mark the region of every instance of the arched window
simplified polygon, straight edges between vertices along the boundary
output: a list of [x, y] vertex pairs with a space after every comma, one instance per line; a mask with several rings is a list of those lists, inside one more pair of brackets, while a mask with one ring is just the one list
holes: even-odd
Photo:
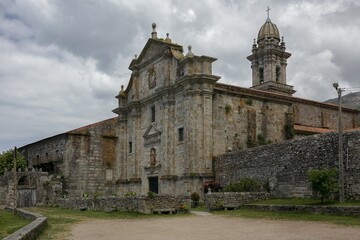
[[276, 82], [279, 82], [280, 81], [280, 77], [281, 71], [279, 66], [277, 66], [276, 69]]
[[264, 72], [263, 68], [259, 68], [259, 79], [260, 83], [264, 83]]

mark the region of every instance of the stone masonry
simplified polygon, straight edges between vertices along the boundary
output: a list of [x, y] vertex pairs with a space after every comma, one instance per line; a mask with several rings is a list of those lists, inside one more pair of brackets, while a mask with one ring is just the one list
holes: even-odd
[[[312, 196], [311, 187], [307, 177], [307, 170], [312, 169], [338, 167], [338, 134], [335, 132], [301, 138], [293, 140], [240, 151], [233, 152], [220, 156], [216, 158], [214, 167], [216, 174], [216, 179], [221, 185], [225, 185], [243, 178], [248, 177], [255, 179], [261, 182], [269, 181], [272, 194], [277, 197], [308, 197]], [[344, 132], [344, 150], [345, 188], [345, 193], [347, 198], [360, 200], [360, 130]]]

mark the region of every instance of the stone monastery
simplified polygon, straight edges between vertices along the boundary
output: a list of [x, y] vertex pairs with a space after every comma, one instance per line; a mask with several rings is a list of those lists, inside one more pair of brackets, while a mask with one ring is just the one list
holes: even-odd
[[[155, 24], [152, 25], [152, 32], [140, 55], [131, 61], [129, 68], [132, 73], [126, 88], [122, 86], [117, 96], [118, 107], [112, 111], [118, 115], [113, 118], [38, 141], [19, 148], [27, 160], [30, 168], [40, 169], [65, 179], [68, 196], [80, 196], [84, 194], [123, 195], [130, 192], [143, 196], [150, 191], [161, 194], [185, 194], [189, 192], [202, 192], [204, 184], [214, 180], [213, 158], [228, 152], [281, 141], [306, 135], [322, 133], [337, 130], [338, 109], [335, 105], [293, 97], [294, 90], [293, 86], [288, 85], [286, 71], [287, 59], [292, 55], [286, 51], [285, 43], [276, 25], [268, 18], [258, 32], [257, 40], [252, 46], [251, 55], [246, 58], [251, 62], [252, 74], [252, 88], [247, 88], [219, 83], [220, 76], [212, 75], [212, 64], [217, 58], [203, 55], [199, 56], [194, 54], [189, 46], [185, 53], [182, 46], [174, 43], [168, 36], [164, 39], [158, 38]], [[343, 125], [345, 129], [357, 128], [359, 123], [359, 111], [343, 107]]]

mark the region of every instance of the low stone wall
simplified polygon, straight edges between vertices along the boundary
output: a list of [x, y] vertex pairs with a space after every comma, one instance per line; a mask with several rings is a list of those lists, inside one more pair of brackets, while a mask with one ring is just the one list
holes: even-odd
[[115, 209], [119, 211], [137, 211], [138, 199], [134, 197], [99, 197], [95, 198], [62, 198], [57, 200], [56, 203], [59, 207], [76, 210], [100, 210]]
[[206, 205], [209, 210], [237, 209], [241, 206], [248, 203], [269, 198], [270, 194], [269, 193], [261, 192], [251, 193], [253, 192], [214, 192], [216, 193], [211, 193], [206, 195]]
[[144, 213], [164, 212], [168, 212], [172, 213], [176, 211], [181, 204], [189, 204], [189, 197], [187, 196], [156, 195], [152, 198], [143, 196], [137, 197], [110, 197], [84, 198], [63, 198], [57, 200], [57, 206], [64, 208], [78, 210], [86, 210], [84, 209], [93, 210], [106, 211], [110, 210], [125, 211], [134, 211]]
[[181, 196], [161, 195], [157, 195], [153, 197], [155, 198], [149, 198], [145, 197], [139, 198], [139, 200], [138, 211], [144, 213], [160, 213], [164, 212], [169, 213], [173, 213], [179, 210], [180, 206], [186, 206], [184, 205], [190, 206], [191, 202], [191, 201], [189, 196]]
[[[24, 218], [33, 220], [31, 223], [20, 229], [7, 237], [6, 237], [2, 240], [31, 240], [36, 239], [37, 236], [39, 236], [47, 224], [47, 218], [43, 216], [40, 214], [34, 213], [21, 209], [16, 209], [16, 214]], [[13, 208], [4, 208], [9, 211], [13, 211]]]
[[251, 209], [265, 211], [278, 211], [289, 212], [300, 213], [323, 214], [328, 214], [342, 216], [351, 216], [360, 217], [360, 207], [356, 206], [347, 207], [339, 206], [318, 206], [296, 205], [297, 206], [289, 205], [270, 205], [252, 204], [248, 204], [244, 207]]

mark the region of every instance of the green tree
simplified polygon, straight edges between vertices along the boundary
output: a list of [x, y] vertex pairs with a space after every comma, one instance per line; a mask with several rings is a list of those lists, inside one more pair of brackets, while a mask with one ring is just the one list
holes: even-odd
[[308, 171], [308, 177], [311, 184], [312, 189], [315, 193], [319, 193], [321, 198], [321, 202], [324, 202], [325, 199], [329, 199], [331, 192], [335, 190], [337, 186], [337, 180], [336, 182], [337, 172], [335, 168], [328, 169], [322, 168], [318, 169], [320, 170], [313, 170], [313, 169]]
[[[5, 171], [5, 169], [10, 170], [12, 170], [14, 166], [14, 151], [13, 149], [9, 149], [11, 150], [3, 151], [0, 155], [0, 175], [3, 175]], [[24, 157], [17, 151], [16, 157], [17, 155], [16, 161], [17, 165], [17, 169], [24, 169], [26, 165], [26, 162]]]

